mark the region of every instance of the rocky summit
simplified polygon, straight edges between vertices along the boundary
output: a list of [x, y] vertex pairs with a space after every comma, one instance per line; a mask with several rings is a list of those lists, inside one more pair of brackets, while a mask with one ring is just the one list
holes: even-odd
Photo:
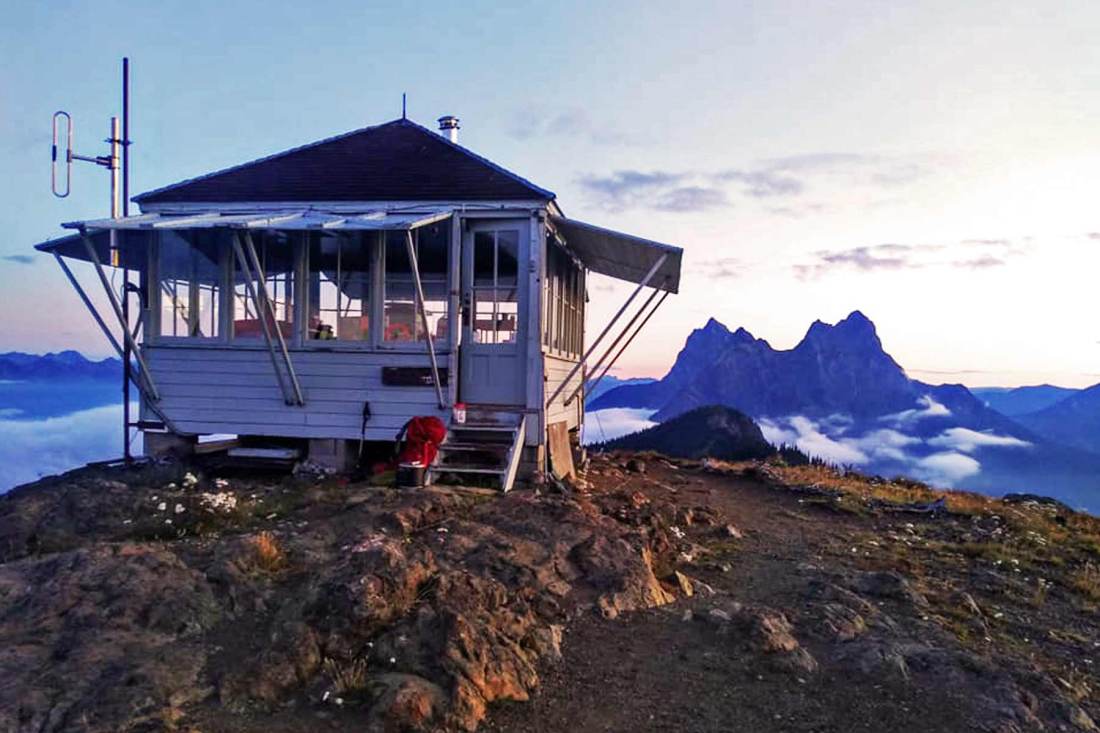
[[130, 469], [85, 469], [17, 489], [0, 499], [0, 723], [1, 731], [570, 731], [1096, 731], [1100, 658], [1100, 521], [1026, 495], [998, 500], [846, 474], [822, 466], [666, 458], [654, 453], [595, 454], [570, 485], [521, 487], [508, 494], [457, 488], [400, 491], [332, 476], [217, 477], [189, 465], [163, 464]]

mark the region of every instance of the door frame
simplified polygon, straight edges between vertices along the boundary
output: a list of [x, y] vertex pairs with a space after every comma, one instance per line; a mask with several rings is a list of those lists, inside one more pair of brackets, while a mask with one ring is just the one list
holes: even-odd
[[[528, 317], [531, 294], [529, 287], [528, 271], [532, 242], [529, 217], [517, 212], [510, 216], [490, 216], [483, 218], [466, 218], [461, 229], [458, 299], [461, 316], [457, 325], [461, 331], [458, 341], [458, 354], [452, 356], [458, 360], [459, 374], [457, 400], [461, 402], [495, 404], [525, 408], [527, 401], [527, 342], [530, 337]], [[504, 344], [487, 344], [474, 340], [474, 332], [476, 303], [474, 281], [474, 241], [479, 232], [496, 231], [511, 228], [519, 233], [516, 257], [516, 333], [514, 341]], [[481, 399], [474, 391], [472, 362], [476, 356], [512, 356], [515, 372], [512, 381], [516, 391], [507, 401], [492, 401]]]

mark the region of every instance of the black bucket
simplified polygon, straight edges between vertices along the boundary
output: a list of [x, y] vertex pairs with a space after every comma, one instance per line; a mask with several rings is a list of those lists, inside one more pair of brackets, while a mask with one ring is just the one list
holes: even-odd
[[418, 463], [399, 463], [396, 470], [395, 481], [397, 488], [421, 488], [425, 486], [426, 467]]

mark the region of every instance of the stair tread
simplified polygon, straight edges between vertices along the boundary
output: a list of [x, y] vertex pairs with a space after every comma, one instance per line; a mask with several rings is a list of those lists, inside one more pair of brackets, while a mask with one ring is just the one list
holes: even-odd
[[498, 442], [500, 443], [485, 442], [479, 443], [461, 442], [444, 443], [439, 446], [439, 450], [449, 450], [464, 451], [483, 450], [487, 451], [501, 449], [507, 450], [511, 447], [511, 443]]
[[470, 467], [439, 465], [438, 464], [431, 467], [431, 471], [435, 473], [472, 473], [493, 474], [502, 475], [506, 473], [507, 468], [481, 467]]
[[498, 423], [473, 423], [467, 422], [465, 423], [455, 423], [451, 425], [451, 430], [471, 430], [488, 431], [513, 433], [517, 430], [517, 426]]

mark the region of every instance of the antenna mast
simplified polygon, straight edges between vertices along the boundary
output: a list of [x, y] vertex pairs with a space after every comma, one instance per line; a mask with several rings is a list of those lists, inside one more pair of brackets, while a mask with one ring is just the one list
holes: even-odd
[[[73, 148], [74, 124], [71, 115], [62, 109], [53, 114], [53, 142], [51, 152], [51, 191], [58, 198], [67, 197], [71, 190], [73, 161], [89, 162], [109, 170], [110, 178], [110, 217], [116, 219], [128, 214], [129, 192], [129, 76], [129, 59], [125, 56], [122, 61], [122, 121], [116, 116], [111, 116], [109, 137], [105, 141], [110, 145], [108, 155], [88, 156], [75, 153]], [[128, 262], [124, 262], [119, 246], [119, 231], [112, 228], [109, 233], [110, 264], [114, 267], [121, 267], [123, 279], [122, 294], [123, 328], [130, 331], [129, 295], [132, 290], [141, 296], [142, 290], [130, 282]], [[133, 460], [130, 447], [130, 387], [132, 379], [130, 339], [123, 338], [123, 435], [124, 461], [129, 464]], [[58, 173], [60, 130], [64, 122], [64, 186], [60, 185]]]

